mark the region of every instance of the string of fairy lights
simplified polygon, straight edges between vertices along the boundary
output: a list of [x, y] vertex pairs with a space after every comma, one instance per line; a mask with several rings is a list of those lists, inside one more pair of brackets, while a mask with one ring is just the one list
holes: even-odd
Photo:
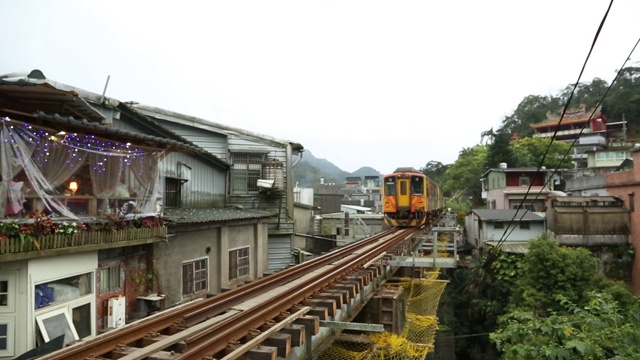
[[66, 149], [66, 164], [71, 167], [84, 165], [91, 153], [97, 157], [91, 162], [92, 170], [102, 173], [107, 170], [107, 164], [115, 158], [121, 163], [122, 171], [136, 160], [143, 162], [146, 154], [144, 150], [129, 143], [102, 139], [94, 135], [75, 133], [68, 133], [64, 131], [54, 131], [4, 117], [0, 119], [2, 123], [2, 129], [8, 136], [4, 137], [5, 142], [10, 141], [17, 151], [24, 151], [17, 145], [23, 141], [34, 146], [32, 157], [36, 164], [42, 164], [48, 162], [48, 158], [54, 153], [53, 147]]

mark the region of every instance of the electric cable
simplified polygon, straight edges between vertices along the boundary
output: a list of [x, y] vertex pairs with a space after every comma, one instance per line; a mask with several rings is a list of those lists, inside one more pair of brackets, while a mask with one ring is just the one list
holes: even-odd
[[509, 223], [505, 229], [500, 239], [492, 249], [498, 249], [506, 240], [505, 236], [510, 227], [514, 224], [518, 214], [532, 187], [539, 174], [541, 168], [553, 142], [556, 137], [563, 119], [568, 109], [576, 89], [579, 84], [588, 62], [594, 49], [602, 29], [610, 11], [613, 1], [611, 0], [607, 9], [599, 25], [587, 55], [571, 92], [566, 102], [557, 125], [549, 143], [541, 159], [536, 172], [525, 193], [525, 195]]

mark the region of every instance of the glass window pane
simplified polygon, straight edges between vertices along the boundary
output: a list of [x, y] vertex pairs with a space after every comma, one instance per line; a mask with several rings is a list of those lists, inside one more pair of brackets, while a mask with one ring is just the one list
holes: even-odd
[[90, 304], [86, 304], [72, 309], [72, 315], [73, 323], [76, 329], [78, 335], [80, 339], [84, 338], [91, 335], [91, 309]]

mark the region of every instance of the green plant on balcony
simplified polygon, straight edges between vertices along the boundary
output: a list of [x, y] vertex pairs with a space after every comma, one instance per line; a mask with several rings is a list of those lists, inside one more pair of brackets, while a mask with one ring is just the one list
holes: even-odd
[[83, 222], [62, 222], [56, 223], [42, 211], [37, 211], [30, 214], [26, 217], [32, 221], [21, 223], [17, 221], [5, 222], [0, 223], [0, 239], [5, 240], [12, 238], [16, 238], [20, 239], [21, 243], [32, 242], [37, 249], [40, 250], [40, 245], [37, 239], [42, 236], [52, 234], [58, 234], [73, 235], [86, 228]]
[[74, 221], [56, 221], [42, 212], [35, 212], [28, 215], [27, 219], [23, 219], [4, 222], [0, 222], [0, 253], [27, 251], [34, 249], [39, 251], [45, 249], [86, 244], [94, 244], [103, 242], [124, 241], [143, 236], [153, 236], [159, 233], [152, 229], [163, 227], [163, 220], [157, 217], [150, 217], [127, 219], [115, 217], [108, 217], [90, 222]]

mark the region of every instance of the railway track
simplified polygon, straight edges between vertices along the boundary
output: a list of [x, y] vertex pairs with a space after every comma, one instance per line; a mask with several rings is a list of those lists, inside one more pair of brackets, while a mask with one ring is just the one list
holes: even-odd
[[[267, 329], [279, 323], [281, 327], [295, 319], [318, 311], [316, 304], [328, 304], [327, 300], [314, 300], [314, 296], [344, 281], [355, 281], [358, 291], [381, 273], [372, 264], [380, 261], [385, 254], [402, 251], [418, 229], [392, 229], [335, 250], [311, 260], [257, 280], [251, 283], [207, 299], [192, 302], [157, 314], [50, 354], [42, 359], [161, 359], [165, 360], [182, 359], [235, 359], [240, 352], [232, 350], [239, 348], [249, 350], [253, 342], [257, 347], [260, 331], [272, 332]], [[335, 310], [329, 304], [327, 311], [330, 317]]]

